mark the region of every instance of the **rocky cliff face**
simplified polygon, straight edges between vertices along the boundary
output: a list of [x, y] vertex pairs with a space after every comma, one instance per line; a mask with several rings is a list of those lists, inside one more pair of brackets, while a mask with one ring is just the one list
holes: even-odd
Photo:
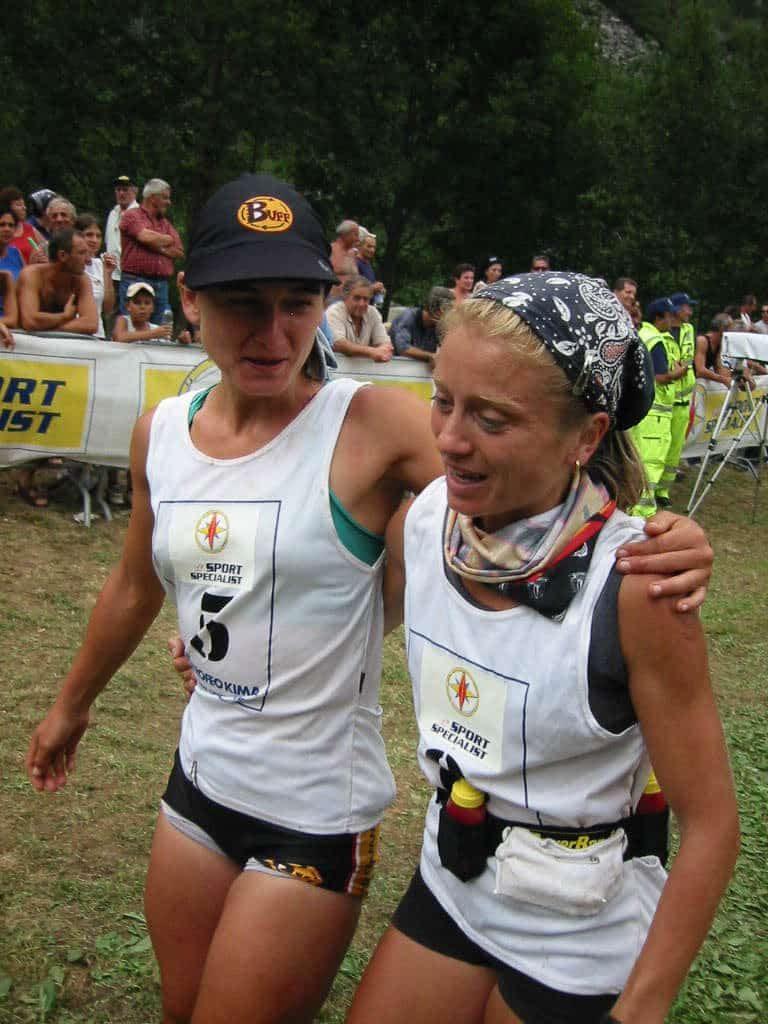
[[645, 39], [639, 35], [627, 24], [598, 0], [576, 0], [577, 7], [589, 23], [597, 26], [599, 38], [598, 44], [601, 54], [605, 59], [618, 64], [624, 64], [640, 59], [657, 48], [656, 41]]

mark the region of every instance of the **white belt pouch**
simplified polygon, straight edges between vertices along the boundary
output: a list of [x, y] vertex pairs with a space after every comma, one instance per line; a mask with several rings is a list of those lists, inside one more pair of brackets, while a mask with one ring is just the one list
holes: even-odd
[[525, 828], [513, 827], [505, 830], [503, 840], [496, 850], [496, 894], [574, 916], [588, 916], [598, 914], [620, 889], [623, 878], [623, 853], [628, 841], [623, 830], [618, 829], [607, 838], [583, 849], [570, 849], [549, 838], [542, 838]]

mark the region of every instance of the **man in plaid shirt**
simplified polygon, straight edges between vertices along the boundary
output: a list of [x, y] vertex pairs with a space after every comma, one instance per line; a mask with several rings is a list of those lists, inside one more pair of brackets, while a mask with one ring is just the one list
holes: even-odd
[[125, 313], [126, 291], [131, 284], [140, 281], [151, 285], [155, 295], [155, 301], [152, 318], [154, 322], [161, 323], [164, 311], [169, 307], [168, 282], [174, 271], [174, 261], [184, 259], [184, 248], [178, 233], [165, 215], [171, 204], [171, 187], [166, 181], [155, 177], [144, 185], [142, 203], [136, 208], [125, 210], [120, 221], [121, 247], [121, 277], [119, 289], [120, 312]]

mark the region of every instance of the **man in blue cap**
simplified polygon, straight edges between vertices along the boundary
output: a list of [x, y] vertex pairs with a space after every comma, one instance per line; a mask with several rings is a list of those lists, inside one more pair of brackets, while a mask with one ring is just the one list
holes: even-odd
[[657, 511], [656, 495], [666, 465], [671, 439], [671, 426], [678, 381], [685, 375], [685, 367], [680, 363], [677, 345], [670, 332], [673, 320], [674, 307], [669, 298], [659, 298], [650, 303], [646, 311], [647, 319], [640, 325], [639, 336], [650, 352], [655, 372], [655, 400], [647, 416], [631, 430], [631, 437], [641, 457], [646, 475], [646, 486], [632, 514], [648, 518]]
[[690, 405], [695, 385], [694, 361], [696, 344], [696, 335], [692, 322], [693, 306], [697, 304], [686, 292], [676, 292], [669, 297], [674, 309], [671, 326], [669, 331], [676, 345], [678, 361], [685, 367], [685, 373], [677, 382], [671, 424], [671, 437], [664, 472], [656, 493], [656, 504], [663, 507], [670, 504], [669, 488], [675, 479], [689, 424]]

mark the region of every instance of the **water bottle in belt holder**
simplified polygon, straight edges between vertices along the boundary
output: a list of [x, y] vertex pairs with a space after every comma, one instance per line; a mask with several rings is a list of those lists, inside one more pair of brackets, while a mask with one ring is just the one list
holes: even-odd
[[487, 859], [487, 847], [486, 826], [487, 822], [486, 797], [465, 779], [460, 777], [452, 786], [449, 798], [440, 810], [438, 833], [438, 848], [441, 864], [462, 881], [467, 881], [481, 874], [485, 870]]

